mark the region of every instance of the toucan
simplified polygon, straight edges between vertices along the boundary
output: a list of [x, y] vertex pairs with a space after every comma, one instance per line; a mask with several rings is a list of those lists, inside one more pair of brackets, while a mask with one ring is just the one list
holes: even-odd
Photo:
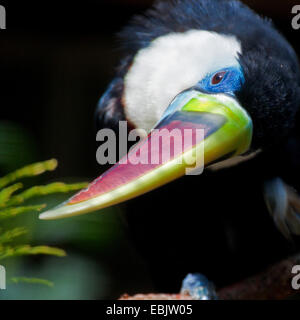
[[127, 223], [131, 235], [146, 260], [160, 291], [177, 290], [181, 280], [188, 272], [202, 272], [220, 286], [227, 285], [256, 271], [297, 249], [297, 240], [300, 233], [300, 199], [297, 192], [299, 188], [300, 146], [297, 113], [300, 102], [300, 75], [297, 57], [292, 47], [271, 21], [258, 15], [241, 2], [234, 0], [174, 0], [156, 2], [145, 14], [136, 16], [121, 33], [124, 55], [113, 80], [100, 100], [96, 110], [97, 129], [109, 128], [118, 133], [120, 121], [127, 121], [129, 130], [137, 128], [141, 138], [121, 160], [65, 203], [40, 215], [41, 219], [58, 219], [86, 213], [125, 202]]

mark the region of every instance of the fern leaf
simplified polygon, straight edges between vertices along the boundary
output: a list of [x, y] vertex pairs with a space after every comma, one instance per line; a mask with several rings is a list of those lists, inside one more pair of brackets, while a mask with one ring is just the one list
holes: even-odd
[[[45, 204], [26, 206], [20, 206], [27, 200], [36, 197], [58, 193], [64, 193], [81, 189], [86, 187], [88, 183], [66, 184], [57, 182], [46, 185], [32, 187], [16, 195], [14, 193], [24, 186], [20, 183], [13, 183], [19, 179], [27, 177], [32, 177], [41, 174], [45, 172], [54, 170], [57, 166], [57, 161], [53, 159], [43, 162], [41, 162], [30, 165], [11, 173], [0, 179], [0, 220], [8, 219], [27, 212], [39, 211], [45, 208]], [[0, 260], [1, 260], [13, 257], [31, 255], [51, 255], [61, 257], [65, 256], [66, 252], [63, 250], [58, 248], [46, 246], [34, 246], [22, 244], [16, 245], [14, 242], [15, 238], [19, 237], [27, 233], [27, 228], [18, 227], [17, 228], [6, 230], [0, 227]], [[47, 280], [35, 278], [17, 277], [13, 277], [10, 282], [17, 283], [22, 282], [46, 285], [52, 287], [53, 283]]]
[[14, 196], [8, 201], [7, 200], [6, 206], [17, 205], [18, 205], [31, 198], [39, 196], [43, 196], [52, 194], [57, 193], [65, 193], [67, 192], [79, 190], [86, 187], [87, 183], [68, 184], [57, 182], [42, 186], [35, 186], [19, 194]]
[[46, 171], [52, 171], [56, 169], [57, 165], [57, 160], [53, 159], [50, 160], [33, 164], [24, 167], [16, 171], [9, 174], [2, 178], [0, 178], [0, 188], [2, 188], [14, 182], [19, 179], [27, 177], [30, 177], [42, 174]]
[[38, 284], [44, 285], [49, 287], [53, 287], [54, 285], [54, 283], [48, 280], [36, 278], [18, 277], [14, 277], [10, 279], [11, 282], [16, 284], [21, 283]]
[[19, 256], [30, 255], [38, 255], [40, 254], [57, 256], [58, 257], [62, 257], [66, 256], [66, 252], [63, 250], [58, 248], [45, 246], [37, 246], [33, 247], [29, 245], [21, 245], [23, 246], [18, 246], [14, 247], [6, 246], [0, 247], [0, 260], [6, 259], [6, 258]]
[[26, 206], [20, 207], [14, 207], [1, 210], [0, 211], [0, 220], [14, 217], [20, 214], [33, 211], [40, 211], [45, 208], [46, 205], [43, 204], [41, 205]]
[[10, 198], [14, 192], [22, 188], [23, 185], [21, 183], [17, 183], [0, 191], [0, 207], [5, 205], [6, 203]]
[[10, 242], [14, 240], [15, 238], [20, 236], [26, 234], [27, 232], [26, 228], [22, 228], [22, 227], [20, 228], [15, 228], [7, 231], [1, 235], [0, 236], [0, 245], [4, 243]]

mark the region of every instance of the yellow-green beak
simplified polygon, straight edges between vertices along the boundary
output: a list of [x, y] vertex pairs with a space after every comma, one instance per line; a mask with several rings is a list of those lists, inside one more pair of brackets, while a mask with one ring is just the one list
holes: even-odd
[[196, 90], [192, 89], [183, 92], [176, 97], [165, 112], [162, 118], [148, 136], [131, 150], [126, 157], [94, 181], [85, 189], [77, 194], [64, 204], [40, 215], [40, 219], [55, 219], [68, 217], [95, 211], [133, 198], [157, 188], [186, 174], [200, 174], [204, 167], [216, 162], [245, 153], [250, 147], [252, 136], [252, 120], [246, 111], [242, 108], [234, 97], [221, 94], [214, 95], [202, 93]]

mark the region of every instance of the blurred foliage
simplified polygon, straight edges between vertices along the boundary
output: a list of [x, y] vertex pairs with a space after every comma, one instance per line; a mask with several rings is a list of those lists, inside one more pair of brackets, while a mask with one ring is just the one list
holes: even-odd
[[49, 281], [44, 279], [32, 278], [19, 277], [19, 278], [14, 277], [10, 279], [10, 281], [17, 284], [21, 282], [24, 283], [37, 284], [41, 284], [49, 287], [53, 287], [54, 286], [53, 282]]
[[[18, 206], [29, 199], [60, 192], [67, 192], [84, 188], [86, 183], [69, 184], [59, 183], [54, 183], [42, 186], [35, 186], [28, 189], [15, 195], [16, 191], [20, 190], [24, 186], [20, 183], [14, 183], [18, 180], [27, 177], [32, 177], [41, 174], [45, 172], [54, 170], [57, 166], [57, 161], [53, 159], [45, 162], [41, 162], [26, 166], [7, 175], [1, 178], [0, 179], [0, 221], [13, 218], [17, 215], [27, 212], [39, 211], [45, 207], [45, 204]], [[62, 257], [66, 255], [65, 251], [54, 247], [44, 246], [32, 246], [28, 244], [16, 244], [14, 240], [28, 233], [28, 229], [24, 227], [16, 227], [6, 230], [0, 223], [0, 261], [17, 256], [32, 255], [37, 255], [42, 254]], [[12, 280], [15, 284], [21, 281], [31, 283], [37, 283], [51, 285], [51, 282], [41, 279], [34, 278], [14, 277]]]
[[[151, 291], [145, 267], [130, 244], [124, 225], [122, 207], [118, 206], [112, 207], [86, 215], [52, 221], [42, 221], [37, 218], [36, 213], [42, 210], [47, 203], [47, 207], [54, 207], [65, 201], [71, 194], [66, 193], [85, 186], [74, 182], [87, 180], [79, 176], [70, 177], [62, 179], [69, 184], [50, 181], [49, 176], [58, 164], [55, 160], [28, 166], [27, 164], [35, 162], [41, 156], [34, 137], [21, 127], [13, 123], [0, 121], [0, 177], [5, 173], [5, 178], [0, 178], [0, 246], [7, 248], [2, 252], [3, 258], [0, 262], [6, 269], [8, 283], [6, 290], [0, 290], [0, 299], [31, 299], [100, 299], [117, 298], [125, 292], [134, 293], [145, 290], [148, 286]], [[40, 185], [42, 172], [50, 183], [46, 185]], [[58, 253], [64, 254], [65, 249], [68, 254], [62, 260], [56, 257]], [[50, 252], [55, 255], [43, 254], [56, 247], [63, 248]], [[25, 169], [15, 170], [25, 165]], [[47, 247], [39, 245], [47, 242]]]

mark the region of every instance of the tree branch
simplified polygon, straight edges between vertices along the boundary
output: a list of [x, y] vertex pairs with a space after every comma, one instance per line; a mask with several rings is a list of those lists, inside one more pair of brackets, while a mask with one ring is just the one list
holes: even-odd
[[[292, 279], [295, 275], [291, 272], [294, 265], [300, 265], [300, 253], [287, 259], [273, 265], [262, 272], [230, 286], [221, 289], [217, 292], [219, 299], [224, 300], [281, 300], [286, 299], [298, 293], [293, 289], [291, 283]], [[193, 298], [189, 295], [175, 294], [139, 294], [132, 296], [125, 294], [119, 299], [124, 300], [190, 300]]]

